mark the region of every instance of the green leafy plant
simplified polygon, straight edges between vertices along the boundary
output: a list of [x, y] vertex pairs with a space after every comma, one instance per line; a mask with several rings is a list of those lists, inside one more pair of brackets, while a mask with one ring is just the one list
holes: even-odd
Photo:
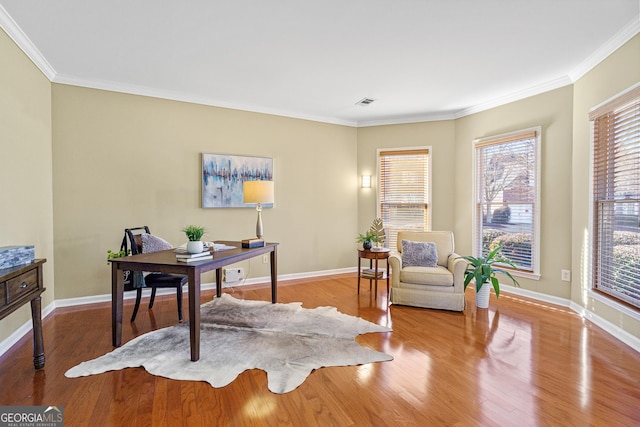
[[109, 250], [107, 250], [107, 260], [111, 259], [118, 258], [130, 255], [130, 250], [125, 251], [124, 249], [120, 250], [121, 251], [116, 252]]
[[500, 289], [499, 281], [495, 276], [496, 273], [502, 273], [509, 277], [516, 286], [520, 285], [508, 270], [495, 265], [498, 264], [506, 264], [514, 268], [517, 268], [510, 260], [497, 256], [501, 249], [500, 245], [491, 251], [486, 257], [479, 257], [467, 256], [459, 257], [464, 259], [469, 263], [465, 271], [464, 289], [465, 291], [471, 280], [475, 279], [476, 285], [476, 292], [480, 291], [482, 285], [490, 281], [495, 291], [496, 297], [499, 297]]
[[361, 234], [359, 234], [357, 238], [357, 242], [367, 243], [371, 244], [372, 243], [378, 242], [378, 238], [375, 233], [370, 230], [365, 233]]
[[182, 230], [186, 235], [189, 241], [199, 241], [202, 237], [204, 235], [205, 231], [204, 227], [194, 225], [185, 226]]

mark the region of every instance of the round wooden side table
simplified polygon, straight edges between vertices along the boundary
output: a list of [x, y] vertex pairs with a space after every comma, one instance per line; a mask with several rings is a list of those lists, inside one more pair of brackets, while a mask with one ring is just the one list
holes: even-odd
[[[375, 284], [375, 297], [377, 297], [378, 280], [385, 279], [386, 277], [387, 295], [389, 294], [389, 265], [387, 261], [386, 266], [386, 274], [378, 268], [379, 264], [379, 260], [387, 260], [389, 256], [390, 252], [388, 249], [384, 250], [374, 250], [358, 249], [358, 295], [360, 292], [360, 283], [361, 279], [369, 279], [370, 289], [373, 281]], [[361, 266], [361, 259], [369, 259], [369, 268], [363, 270]]]

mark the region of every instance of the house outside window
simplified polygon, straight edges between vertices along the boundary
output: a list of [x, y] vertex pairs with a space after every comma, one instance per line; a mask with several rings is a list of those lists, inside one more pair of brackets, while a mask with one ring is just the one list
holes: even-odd
[[592, 288], [636, 308], [640, 308], [640, 84], [591, 110], [589, 117], [593, 124], [592, 229], [592, 252], [591, 274]]
[[403, 230], [425, 231], [430, 228], [429, 208], [430, 198], [430, 147], [412, 147], [408, 148], [378, 149], [378, 217], [382, 219], [386, 235], [385, 246], [393, 250], [397, 249], [397, 232]]
[[539, 280], [540, 178], [540, 164], [541, 128], [537, 127], [507, 134], [474, 140], [475, 215], [474, 222], [474, 254], [485, 256], [498, 246], [502, 247], [501, 254], [516, 265], [515, 274]]

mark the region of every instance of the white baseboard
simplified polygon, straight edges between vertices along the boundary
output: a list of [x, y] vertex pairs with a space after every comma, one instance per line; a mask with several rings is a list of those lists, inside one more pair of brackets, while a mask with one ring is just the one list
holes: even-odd
[[[570, 300], [506, 285], [502, 285], [504, 292], [529, 298], [539, 301], [569, 308], [588, 320], [600, 327], [613, 336], [640, 353], [640, 338], [632, 335], [610, 322]], [[43, 320], [57, 308], [107, 302], [111, 302], [111, 293], [93, 296], [63, 299], [54, 301], [42, 310]], [[357, 271], [356, 267], [338, 269], [303, 273], [298, 273], [278, 276], [278, 281], [301, 279], [340, 274], [353, 273]], [[7, 338], [0, 343], [0, 357], [32, 329], [32, 323], [31, 318], [17, 329]], [[270, 276], [265, 276], [232, 283], [223, 283], [223, 288], [251, 285], [270, 282]], [[202, 290], [210, 290], [215, 289], [215, 283], [205, 283], [200, 285]], [[156, 295], [170, 294], [174, 292], [170, 289], [159, 289]], [[135, 299], [135, 294], [130, 292], [124, 295], [125, 299]], [[143, 296], [149, 296], [150, 290], [143, 290]]]

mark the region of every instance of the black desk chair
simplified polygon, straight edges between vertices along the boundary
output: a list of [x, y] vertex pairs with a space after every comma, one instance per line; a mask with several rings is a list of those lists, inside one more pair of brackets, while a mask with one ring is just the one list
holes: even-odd
[[[148, 310], [152, 309], [154, 302], [157, 288], [176, 288], [177, 298], [178, 315], [179, 321], [183, 321], [182, 306], [182, 288], [186, 284], [188, 279], [186, 275], [159, 273], [152, 273], [148, 274], [141, 279], [142, 275], [138, 276], [138, 280], [144, 280], [144, 286], [140, 288], [140, 283], [136, 284], [133, 275], [129, 272], [128, 278], [125, 282], [125, 291], [132, 290], [136, 290], [136, 301], [131, 319], [131, 323], [135, 321], [141, 300], [142, 292], [144, 288], [151, 288], [151, 295]], [[132, 255], [151, 252], [168, 248], [158, 248], [157, 245], [150, 245], [150, 249], [144, 246], [142, 233], [151, 234], [148, 226], [138, 227], [125, 229], [125, 234], [122, 246], [126, 252], [130, 246]]]

